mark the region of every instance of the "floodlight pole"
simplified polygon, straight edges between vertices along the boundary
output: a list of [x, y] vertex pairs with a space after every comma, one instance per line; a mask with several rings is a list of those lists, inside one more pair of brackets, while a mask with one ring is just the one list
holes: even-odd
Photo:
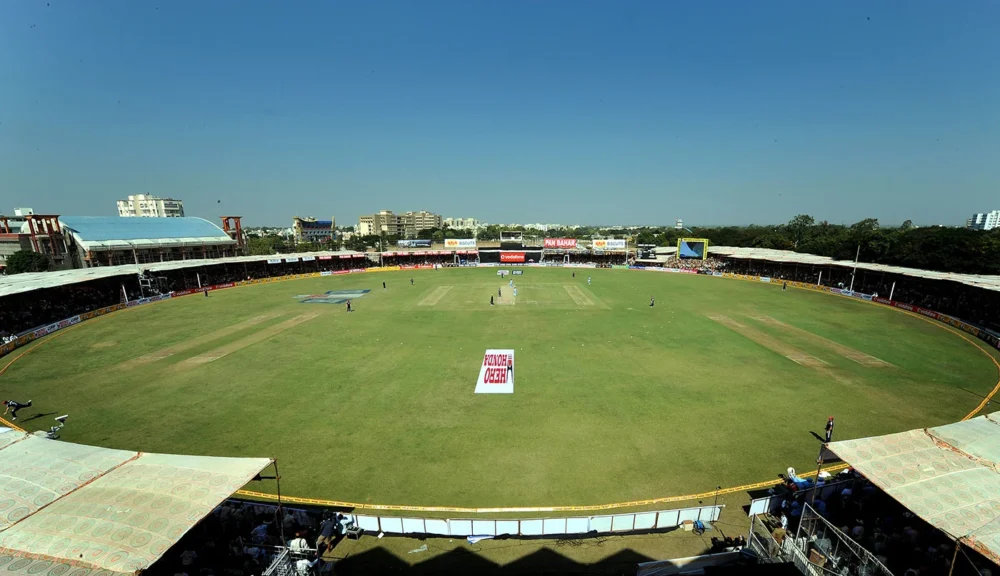
[[852, 273], [850, 288], [850, 292], [853, 293], [853, 289], [856, 273], [857, 266], [860, 253], [860, 243], [857, 249], [855, 262], [854, 263], [854, 267]]

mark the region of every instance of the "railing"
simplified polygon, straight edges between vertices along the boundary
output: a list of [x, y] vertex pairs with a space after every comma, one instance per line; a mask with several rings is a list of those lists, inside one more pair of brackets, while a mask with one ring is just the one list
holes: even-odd
[[522, 519], [455, 519], [413, 518], [389, 516], [356, 515], [354, 519], [358, 527], [369, 533], [412, 534], [459, 537], [480, 536], [519, 536], [528, 537], [580, 535], [590, 533], [621, 533], [673, 529], [688, 521], [712, 522], [717, 520], [724, 505], [714, 505], [682, 509], [595, 516]]

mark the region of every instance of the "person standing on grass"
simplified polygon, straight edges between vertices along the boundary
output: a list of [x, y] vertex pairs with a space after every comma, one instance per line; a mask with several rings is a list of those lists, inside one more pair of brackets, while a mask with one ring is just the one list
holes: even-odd
[[383, 281], [382, 283], [383, 289], [384, 291], [386, 288], [386, 282]]
[[591, 285], [591, 276], [588, 276], [587, 281], [588, 286]]
[[26, 404], [22, 404], [14, 400], [8, 400], [3, 402], [6, 407], [6, 409], [3, 415], [6, 416], [9, 411], [12, 416], [12, 420], [15, 421], [17, 420], [17, 411], [23, 408], [30, 407], [32, 406], [32, 402], [29, 398], [29, 400]]
[[498, 288], [498, 298], [501, 298], [502, 296], [502, 287], [500, 288]]
[[825, 433], [826, 443], [831, 443], [832, 437], [834, 426], [834, 417], [829, 415], [825, 428]]
[[494, 298], [491, 294], [490, 302], [490, 306], [494, 306]]
[[349, 313], [353, 311], [352, 307], [351, 300], [347, 300], [346, 305], [346, 309], [348, 313]]
[[783, 282], [782, 287], [782, 291], [786, 291], [787, 289], [787, 282]]
[[411, 287], [414, 283], [414, 281], [412, 277], [410, 279]]
[[652, 308], [654, 307], [655, 301], [654, 297], [651, 296], [649, 307]]

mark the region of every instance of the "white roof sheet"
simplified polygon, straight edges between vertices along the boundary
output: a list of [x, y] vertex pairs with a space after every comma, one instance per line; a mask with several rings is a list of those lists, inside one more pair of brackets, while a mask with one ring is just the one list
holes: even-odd
[[193, 217], [169, 218], [152, 218], [138, 217], [132, 218], [112, 217], [64, 216], [59, 218], [60, 224], [72, 233], [80, 246], [89, 251], [96, 251], [137, 248], [135, 249], [211, 245], [231, 245], [237, 243], [215, 224], [201, 218]]
[[0, 449], [0, 572], [39, 573], [51, 568], [66, 573], [61, 567], [83, 568], [112, 576], [145, 570], [214, 508], [270, 464], [269, 458], [224, 458], [154, 454], [100, 448], [44, 439], [18, 432], [0, 433], [0, 439], [15, 438]]
[[[854, 266], [854, 261], [837, 260], [827, 257], [782, 250], [717, 246], [709, 245], [709, 255], [746, 259], [753, 259], [795, 264], [835, 266], [850, 268]], [[992, 275], [981, 275], [931, 271], [895, 266], [858, 262], [858, 269], [874, 272], [881, 272], [933, 280], [949, 280], [975, 287], [1000, 291], [1000, 276]]]
[[[82, 269], [56, 271], [0, 276], [0, 297], [24, 292], [111, 277], [136, 274], [137, 270], [134, 264], [119, 266], [106, 266]], [[246, 256], [212, 259], [197, 259], [141, 264], [140, 269], [154, 272], [223, 264], [233, 264], [265, 262], [269, 259], [278, 259], [313, 256], [317, 259], [321, 256], [364, 255], [363, 253], [350, 251], [328, 251], [264, 256]]]
[[988, 415], [949, 425], [875, 437], [830, 443], [828, 448], [883, 490], [913, 512], [952, 538], [974, 548], [995, 562], [1000, 562], [1000, 474], [997, 457], [1000, 452], [1000, 411]]

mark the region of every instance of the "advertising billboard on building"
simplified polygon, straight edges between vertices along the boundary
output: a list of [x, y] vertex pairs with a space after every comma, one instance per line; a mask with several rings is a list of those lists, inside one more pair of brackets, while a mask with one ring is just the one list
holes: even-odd
[[500, 252], [500, 262], [505, 263], [521, 263], [525, 262], [525, 252]]
[[432, 243], [431, 239], [410, 239], [406, 240], [397, 240], [397, 246], [405, 248], [420, 247], [431, 247]]
[[602, 239], [600, 240], [594, 240], [592, 245], [594, 250], [625, 250], [627, 242], [625, 239]]
[[446, 248], [476, 248], [476, 239], [445, 239], [444, 244]]
[[577, 247], [577, 240], [570, 238], [546, 238], [544, 241], [544, 248], [549, 249], [573, 249]]

